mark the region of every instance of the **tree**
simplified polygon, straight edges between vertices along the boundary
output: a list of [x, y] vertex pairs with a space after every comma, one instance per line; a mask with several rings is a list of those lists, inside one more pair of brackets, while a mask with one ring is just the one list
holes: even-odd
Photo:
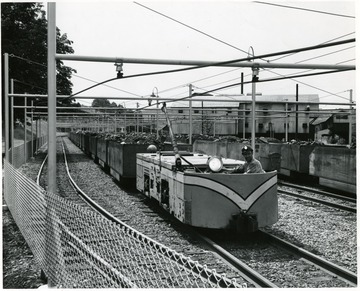
[[111, 107], [111, 104], [109, 100], [105, 98], [95, 98], [92, 103], [92, 107]]
[[[45, 17], [45, 12], [41, 3], [17, 2], [8, 2], [6, 3], [1, 3], [1, 45], [2, 57], [5, 53], [9, 53], [9, 78], [14, 80], [14, 93], [47, 94], [47, 21]], [[64, 65], [62, 61], [57, 60], [56, 64], [57, 72], [57, 94], [71, 95], [73, 85], [70, 80], [72, 75], [75, 70]], [[75, 52], [71, 46], [72, 41], [68, 39], [66, 34], [61, 34], [57, 27], [57, 45], [56, 52], [62, 54], [71, 54]], [[59, 106], [72, 104], [73, 99], [69, 98], [65, 98], [58, 103]], [[23, 105], [24, 101], [19, 98], [15, 98], [15, 105], [19, 104]], [[48, 103], [44, 99], [38, 101], [36, 105], [45, 105]]]

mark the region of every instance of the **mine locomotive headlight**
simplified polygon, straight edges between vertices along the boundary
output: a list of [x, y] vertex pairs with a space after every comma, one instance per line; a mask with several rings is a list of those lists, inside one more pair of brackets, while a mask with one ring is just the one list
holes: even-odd
[[222, 158], [216, 157], [211, 157], [208, 161], [208, 165], [211, 171], [213, 172], [217, 172], [221, 171], [221, 170], [223, 167], [223, 163], [221, 159]]

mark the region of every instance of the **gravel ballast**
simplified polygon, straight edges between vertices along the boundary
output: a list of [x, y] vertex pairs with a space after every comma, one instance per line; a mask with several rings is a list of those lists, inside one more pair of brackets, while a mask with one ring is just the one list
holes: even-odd
[[[319, 207], [316, 203], [310, 202], [304, 202], [296, 198], [289, 197], [285, 195], [279, 195], [279, 221], [271, 227], [267, 227], [265, 230], [319, 255], [330, 261], [343, 266], [353, 272], [357, 272], [357, 252], [356, 229], [356, 214], [349, 213], [345, 211], [332, 209], [328, 207]], [[120, 190], [116, 185], [110, 186], [113, 182], [111, 177], [102, 172], [96, 164], [88, 161], [90, 166], [89, 168], [84, 160], [84, 164], [79, 163], [75, 166], [78, 168], [71, 173], [75, 176], [81, 176], [82, 172], [89, 176], [93, 175], [91, 187], [95, 195], [99, 194], [98, 186], [100, 182], [105, 184], [101, 191], [115, 191], [113, 195], [114, 197], [118, 196]], [[19, 281], [27, 282], [22, 286], [10, 286], [7, 288], [33, 288], [41, 284], [39, 278], [39, 274], [37, 269], [33, 267], [34, 273], [30, 275], [18, 268], [7, 263], [8, 268], [4, 268], [4, 276], [8, 277], [19, 270], [17, 277]], [[21, 169], [27, 175], [33, 177], [36, 168], [38, 167], [36, 158], [32, 163], [25, 164]], [[126, 207], [123, 214], [126, 221], [126, 211], [133, 211], [134, 202], [130, 199], [127, 201], [122, 201]], [[34, 264], [33, 259], [28, 255], [24, 255], [23, 260], [28, 261], [28, 264]], [[169, 243], [172, 239], [170, 235], [165, 235], [163, 242], [165, 244]], [[11, 248], [8, 241], [3, 239], [4, 248]], [[142, 223], [141, 216], [134, 225]], [[155, 227], [158, 218], [154, 216], [153, 220]], [[20, 246], [26, 248], [26, 243]], [[8, 231], [4, 226], [4, 233]], [[92, 168], [95, 172], [91, 175]], [[77, 149], [80, 155], [81, 150]], [[113, 188], [115, 190], [107, 190]]]

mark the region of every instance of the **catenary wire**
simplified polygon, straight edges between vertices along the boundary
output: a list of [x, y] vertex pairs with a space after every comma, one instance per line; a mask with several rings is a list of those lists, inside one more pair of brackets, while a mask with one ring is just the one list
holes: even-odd
[[[355, 33], [356, 32], [353, 32], [346, 34], [335, 38], [322, 43], [323, 44], [331, 42], [342, 38], [346, 37]], [[287, 55], [286, 55], [276, 58], [270, 61], [272, 62], [288, 57], [297, 53], [292, 53]]]
[[293, 52], [299, 52], [311, 50], [315, 49], [319, 49], [332, 46], [340, 45], [356, 41], [354, 39], [350, 39], [346, 40], [332, 43], [329, 43], [295, 49], [261, 55], [227, 61], [217, 62], [205, 65], [194, 66], [186, 68], [169, 70], [138, 74], [128, 76], [124, 76], [121, 78], [112, 78], [98, 83], [94, 85], [72, 94], [65, 98], [71, 98], [90, 89], [109, 82], [114, 80], [121, 79], [136, 77], [153, 75], [160, 74], [171, 73], [190, 70], [203, 68], [213, 66], [218, 66], [238, 62], [246, 61], [273, 56], [287, 54]]
[[[155, 10], [145, 6], [145, 5], [140, 4], [136, 2], [134, 2], [134, 3], [143, 7], [154, 12], [172, 20], [196, 31], [210, 37], [211, 38], [221, 42], [234, 48], [243, 52], [245, 52], [245, 51], [231, 45], [218, 39], [211, 36], [190, 26], [185, 24], [170, 17], [156, 11]], [[343, 35], [342, 37], [344, 37]]]
[[15, 79], [13, 79], [15, 82], [20, 83], [24, 85], [28, 85], [26, 86], [37, 88], [42, 90], [46, 90], [48, 89], [38, 86], [28, 83]]
[[[244, 53], [248, 55], [248, 52], [230, 44], [217, 38], [210, 35], [209, 34], [202, 31], [184, 23], [173, 18], [157, 11], [151, 8], [139, 3], [134, 1], [134, 3], [153, 12], [171, 20], [180, 24], [184, 26], [202, 34], [221, 43], [231, 47]], [[268, 60], [263, 60], [266, 61]]]
[[[11, 57], [17, 58], [26, 62], [38, 65], [44, 67], [48, 67], [45, 65], [31, 60], [18, 56], [17, 56], [13, 54], [8, 55]], [[139, 97], [141, 96], [121, 89], [106, 85], [103, 85], [113, 89], [127, 93], [135, 96]], [[73, 73], [72, 72], [72, 76], [86, 80], [91, 82], [98, 83], [98, 82], [84, 77], [77, 75], [79, 74]], [[35, 86], [37, 85], [32, 85], [28, 83], [26, 83], [27, 85], [35, 87], [42, 89], [45, 89], [43, 88]], [[19, 82], [21, 81], [16, 80]], [[25, 84], [24, 81], [23, 84]]]
[[77, 95], [95, 87], [114, 80], [145, 76], [170, 73], [185, 71], [190, 70], [199, 69], [212, 66], [219, 66], [239, 62], [245, 61], [262, 58], [272, 56], [284, 54], [297, 51], [297, 52], [306, 51], [310, 50], [323, 48], [331, 46], [340, 45], [355, 41], [355, 39], [349, 39], [347, 40], [341, 41], [333, 43], [330, 43], [301, 48], [274, 53], [265, 54], [263, 55], [244, 58], [232, 60], [228, 61], [216, 62], [209, 64], [203, 65], [193, 66], [186, 68], [177, 69], [161, 71], [157, 71], [148, 73], [137, 74], [126, 76], [119, 78], [113, 78], [106, 80], [75, 93], [70, 95], [66, 98], [71, 98]]
[[285, 5], [278, 4], [265, 2], [259, 1], [253, 1], [256, 3], [262, 4], [275, 6], [287, 8], [301, 10], [318, 13], [334, 16], [337, 16], [349, 18], [355, 18], [355, 16], [351, 16], [347, 15], [334, 13], [317, 10], [310, 9], [298, 7]]
[[[309, 47], [291, 50], [283, 52], [274, 53], [257, 56], [250, 57], [234, 60], [222, 62], [215, 63], [207, 65], [190, 67], [191, 68], [186, 68], [173, 70], [161, 71], [134, 75], [122, 77], [122, 79], [131, 77], [135, 77], [151, 75], [158, 74], [169, 73], [182, 71], [196, 69], [206, 67], [219, 65], [233, 63], [233, 62], [248, 61], [254, 59], [262, 58], [272, 56], [284, 54], [286, 54], [290, 52], [299, 52], [313, 49], [317, 49], [326, 47], [331, 46], [338, 45], [350, 42], [354, 42], [356, 40], [354, 39], [350, 39], [348, 40], [332, 43], [328, 43]], [[72, 94], [68, 97], [66, 98], [71, 98], [83, 92], [98, 86], [114, 80], [119, 79], [120, 78], [112, 78], [96, 84], [87, 88], [76, 93]], [[14, 57], [16, 56], [12, 55], [10, 56]], [[24, 58], [18, 57], [22, 59]], [[25, 59], [24, 59], [24, 60], [29, 61]]]
[[[300, 63], [311, 60], [312, 59], [316, 59], [322, 57], [345, 50], [356, 47], [354, 46], [347, 48], [333, 52], [325, 54], [309, 59], [297, 62], [295, 63]], [[237, 77], [230, 80], [225, 81], [214, 84], [207, 86], [205, 86], [205, 88], [215, 86], [229, 82], [239, 79], [239, 77]], [[315, 88], [318, 90], [323, 91], [327, 93], [329, 93], [329, 92], [324, 90], [317, 87], [312, 86], [307, 84], [303, 82], [300, 82], [304, 85]], [[265, 70], [268, 72], [273, 72], [273, 70], [266, 69], [262, 69]], [[339, 64], [351, 61], [352, 60], [348, 60], [337, 64]], [[277, 73], [274, 72], [274, 74], [276, 74], [280, 76], [284, 76], [284, 75]], [[290, 76], [296, 74], [298, 74], [298, 72], [297, 72], [286, 76]], [[310, 70], [309, 70], [301, 72], [302, 73], [309, 71], [310, 71], [314, 70], [312, 69]], [[251, 75], [252, 74], [248, 74], [244, 77]], [[291, 81], [295, 81], [296, 83], [296, 79]], [[333, 95], [336, 96], [336, 94]], [[339, 95], [338, 97], [340, 97]]]
[[[339, 52], [352, 48], [356, 47], [354, 46], [347, 48], [333, 52], [326, 54], [321, 55], [313, 58], [297, 62], [298, 63], [300, 63], [311, 60], [312, 59], [316, 59], [325, 56], [335, 53]], [[214, 77], [224, 74], [232, 72], [236, 70], [240, 70], [240, 68], [235, 69], [231, 70], [225, 72], [207, 77], [197, 80], [191, 82], [189, 83], [194, 83]], [[230, 80], [225, 81], [214, 84], [207, 86], [205, 86], [205, 88], [215, 86], [233, 81], [239, 79], [239, 77], [237, 77]], [[329, 42], [337, 39], [342, 38], [351, 34], [354, 34], [352, 33], [348, 33], [350, 34], [343, 35], [334, 39], [328, 41], [323, 43], [329, 43]], [[288, 57], [288, 56], [296, 54], [297, 53], [293, 53], [283, 57], [282, 58]], [[246, 77], [252, 74], [248, 74], [243, 77]], [[319, 88], [318, 88], [317, 89], [321, 91], [323, 90]], [[272, 71], [270, 70], [266, 70], [270, 72]], [[304, 83], [302, 84], [306, 85], [308, 84]], [[327, 90], [326, 93], [328, 93]], [[176, 94], [179, 95], [181, 94]]]
[[[240, 82], [232, 84], [218, 88], [212, 89], [202, 93], [198, 93], [197, 96], [202, 96], [209, 93], [223, 89], [238, 86], [242, 84], [249, 84], [254, 82], [252, 81], [249, 81], [245, 82]], [[335, 70], [322, 72], [318, 72], [309, 74], [304, 74], [296, 76], [297, 78], [302, 77], [314, 76], [319, 75], [335, 73], [349, 71], [349, 69], [344, 69], [340, 70]], [[261, 80], [257, 80], [256, 83], [260, 83], [274, 81], [279, 81], [291, 78], [289, 77], [281, 77], [279, 78], [265, 79]], [[177, 102], [182, 101], [182, 100], [186, 100], [193, 97], [192, 95], [188, 96], [187, 96], [173, 100], [170, 100], [164, 103]], [[137, 109], [138, 110], [142, 110], [149, 107], [153, 106], [157, 104], [163, 103], [164, 102], [157, 102], [151, 105], [142, 107]]]
[[[240, 68], [236, 68], [236, 69], [231, 70], [218, 74], [207, 77], [197, 80], [191, 82], [189, 83], [194, 83], [199, 82], [203, 80], [210, 79], [210, 78], [225, 74], [232, 72], [236, 70], [240, 70]], [[343, 38], [352, 34], [354, 34], [354, 32], [346, 34], [345, 34], [322, 43], [327, 43]], [[238, 79], [239, 77], [229, 80], [225, 81], [207, 86], [204, 88], [215, 86], [233, 81]], [[292, 53], [276, 59], [275, 60], [281, 59], [295, 54], [297, 53]], [[313, 58], [313, 59], [321, 57], [326, 55], [327, 54]], [[243, 77], [246, 77], [252, 74], [248, 74]], [[171, 97], [174, 97], [182, 94], [178, 94], [174, 96]], [[318, 88], [318, 90], [320, 90], [321, 91], [323, 89]], [[305, 60], [303, 61], [308, 61], [309, 59]], [[302, 84], [306, 85], [308, 84], [304, 83]], [[340, 50], [336, 52], [343, 51], [341, 50]], [[184, 86], [186, 85], [181, 85]]]
[[[111, 86], [104, 84], [103, 85], [105, 86], [112, 89], [126, 93], [132, 95], [139, 97], [142, 97], [139, 95], [135, 94], [128, 91], [124, 90]], [[94, 83], [99, 83], [96, 81], [92, 80], [88, 78], [82, 77], [76, 74], [74, 74], [74, 77], [80, 78]]]

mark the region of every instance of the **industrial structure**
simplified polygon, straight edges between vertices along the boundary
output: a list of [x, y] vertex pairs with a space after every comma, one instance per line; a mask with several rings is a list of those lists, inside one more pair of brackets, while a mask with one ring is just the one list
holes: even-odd
[[[355, 108], [350, 114], [348, 109], [341, 108], [335, 109], [323, 109], [319, 107], [326, 103], [320, 103], [318, 95], [314, 94], [294, 95], [265, 95], [257, 93], [256, 97], [255, 136], [275, 138], [286, 141], [293, 139], [300, 140], [312, 140], [325, 142], [329, 139], [340, 140], [344, 143], [349, 143], [349, 130], [353, 131], [351, 135], [355, 136], [356, 120], [350, 116], [355, 116]], [[193, 97], [191, 101], [186, 101], [173, 103], [169, 102], [167, 107], [172, 119], [174, 133], [181, 135], [189, 135], [190, 119], [192, 124], [192, 134], [199, 135], [217, 136], [232, 135], [242, 138], [249, 138], [252, 131], [251, 112], [251, 95], [218, 95], [216, 96], [201, 96]], [[57, 120], [57, 127], [59, 131], [83, 130], [88, 131], [113, 133], [144, 132], [156, 133], [157, 127], [160, 131], [167, 131], [166, 121], [163, 115], [158, 112], [160, 108], [148, 108], [141, 110], [113, 107], [100, 108], [92, 107], [81, 107], [84, 114], [58, 113]]]

